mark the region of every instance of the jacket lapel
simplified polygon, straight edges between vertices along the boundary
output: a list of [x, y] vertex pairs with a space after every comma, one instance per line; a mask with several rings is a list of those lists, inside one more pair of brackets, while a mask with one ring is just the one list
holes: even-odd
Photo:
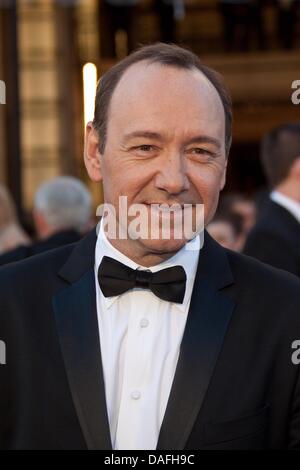
[[[235, 303], [223, 294], [220, 289], [234, 283], [225, 250], [212, 240], [206, 232], [204, 246], [201, 250], [189, 312], [175, 375], [164, 419], [161, 428], [157, 448], [163, 450], [184, 448], [203, 403], [226, 332]], [[53, 303], [59, 337], [70, 388], [80, 424], [89, 449], [112, 449], [106, 405], [105, 393], [98, 328], [94, 271], [94, 253], [97, 233], [94, 231], [78, 243], [67, 262], [59, 272], [59, 276], [67, 282], [67, 286], [54, 296]]]
[[89, 449], [112, 449], [106, 405], [105, 393], [98, 328], [94, 271], [93, 267], [96, 236], [95, 232], [92, 232], [76, 246], [67, 262], [58, 275], [68, 282], [68, 286], [53, 297], [53, 306], [55, 314], [59, 338], [70, 388], [75, 407], [85, 440]]
[[184, 448], [203, 403], [226, 332], [234, 306], [234, 302], [219, 291], [224, 287], [233, 283], [231, 272], [225, 251], [205, 232], [205, 243], [200, 253], [199, 262], [186, 326], [182, 342], [178, 363], [166, 411], [160, 432], [157, 449], [162, 450], [180, 450]]

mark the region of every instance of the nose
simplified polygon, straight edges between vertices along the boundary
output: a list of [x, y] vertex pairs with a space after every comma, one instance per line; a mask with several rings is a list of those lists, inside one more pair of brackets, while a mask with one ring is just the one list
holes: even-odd
[[189, 180], [186, 173], [186, 166], [183, 160], [180, 155], [173, 153], [175, 154], [170, 155], [162, 162], [160, 162], [160, 167], [158, 173], [156, 174], [155, 185], [157, 189], [163, 190], [171, 194], [178, 194], [189, 189]]

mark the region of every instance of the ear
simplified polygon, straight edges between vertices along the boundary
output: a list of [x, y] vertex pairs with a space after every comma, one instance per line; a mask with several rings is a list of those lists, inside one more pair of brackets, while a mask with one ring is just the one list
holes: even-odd
[[98, 132], [93, 126], [92, 122], [88, 122], [86, 128], [85, 142], [84, 151], [84, 160], [87, 171], [89, 176], [92, 181], [97, 182], [102, 181], [101, 162], [101, 156], [99, 148], [100, 142]]
[[296, 177], [294, 178], [300, 179], [300, 156], [296, 158], [293, 163], [290, 170], [290, 175]]
[[220, 185], [220, 191], [222, 191], [225, 185], [226, 181], [226, 176], [228, 160], [228, 155], [225, 160], [225, 162], [222, 175]]
[[36, 233], [39, 239], [40, 239], [44, 238], [48, 236], [48, 233], [49, 227], [45, 218], [43, 214], [40, 210], [34, 208], [33, 213], [33, 219]]

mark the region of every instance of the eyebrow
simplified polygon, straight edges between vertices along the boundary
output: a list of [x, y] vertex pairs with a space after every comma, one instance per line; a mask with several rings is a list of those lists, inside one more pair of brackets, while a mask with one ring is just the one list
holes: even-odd
[[131, 139], [136, 138], [146, 138], [154, 140], [154, 139], [159, 140], [163, 140], [163, 139], [162, 135], [156, 132], [150, 131], [145, 131], [136, 131], [129, 133], [124, 136], [123, 143], [125, 143]]
[[[124, 136], [123, 143], [125, 143], [134, 138], [146, 138], [154, 140], [158, 140], [162, 141], [165, 140], [161, 134], [156, 132], [150, 131], [145, 131], [136, 131], [129, 133]], [[198, 143], [207, 143], [212, 144], [218, 148], [219, 150], [222, 147], [221, 142], [217, 139], [213, 137], [205, 135], [199, 135], [194, 137], [193, 137], [185, 142], [185, 145], [188, 145]]]
[[222, 147], [221, 142], [217, 139], [213, 137], [204, 135], [199, 135], [187, 140], [186, 145], [200, 143], [209, 143], [214, 145], [219, 149], [223, 148]]

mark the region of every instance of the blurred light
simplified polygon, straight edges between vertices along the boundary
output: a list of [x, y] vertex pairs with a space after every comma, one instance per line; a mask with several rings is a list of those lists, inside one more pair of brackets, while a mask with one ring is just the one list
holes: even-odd
[[6, 89], [5, 82], [1, 80], [0, 81], [0, 104], [6, 104]]
[[94, 116], [95, 101], [95, 97], [97, 82], [97, 69], [94, 63], [86, 63], [83, 67], [83, 85], [84, 107], [84, 121], [85, 127], [88, 122], [93, 120]]

